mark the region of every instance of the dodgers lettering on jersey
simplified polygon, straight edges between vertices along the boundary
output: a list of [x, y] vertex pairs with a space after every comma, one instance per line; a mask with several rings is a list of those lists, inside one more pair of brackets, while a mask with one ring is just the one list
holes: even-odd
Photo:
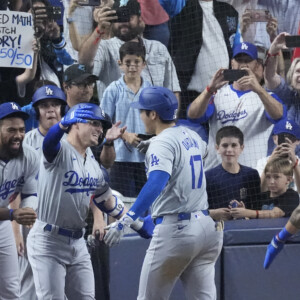
[[208, 154], [205, 161], [205, 171], [215, 167], [222, 162], [215, 149], [215, 137], [218, 130], [224, 126], [228, 126], [233, 125], [239, 128], [244, 134], [244, 149], [239, 158], [239, 162], [244, 165], [250, 167], [255, 168], [257, 162], [261, 157], [265, 157], [267, 154], [268, 140], [273, 128], [272, 120], [269, 120], [266, 115], [263, 103], [257, 94], [251, 91], [235, 91], [231, 85], [226, 85], [220, 89], [214, 98], [214, 104], [215, 108], [214, 113], [209, 120], [210, 127], [208, 145]]
[[6, 162], [0, 160], [0, 207], [7, 207], [10, 202], [14, 201], [17, 196], [20, 192], [27, 195], [37, 195], [37, 176], [39, 167], [38, 162], [39, 160], [37, 154], [34, 149], [24, 144], [23, 145], [23, 154]]
[[84, 193], [88, 196], [93, 195], [90, 193], [96, 190], [100, 183], [100, 179], [91, 177], [89, 173], [88, 172], [87, 177], [83, 178], [75, 171], [72, 170], [67, 172], [64, 175], [65, 178], [67, 178], [62, 184], [67, 187], [72, 187], [66, 189], [65, 192], [67, 192], [71, 194], [78, 193]]
[[150, 172], [157, 170], [167, 172], [170, 176], [168, 184], [152, 205], [152, 216], [155, 217], [167, 214], [173, 214], [181, 212], [191, 212], [208, 208], [206, 189], [206, 181], [203, 175], [203, 162], [202, 158], [205, 152], [206, 145], [197, 133], [185, 127], [179, 126], [166, 129], [161, 133], [152, 141], [146, 154], [145, 164], [148, 176]]
[[95, 159], [90, 148], [87, 148], [85, 160], [67, 140], [62, 140], [59, 152], [53, 162], [49, 163], [44, 157], [40, 167], [40, 172], [38, 189], [39, 199], [39, 220], [47, 223], [74, 230], [80, 229], [86, 226], [86, 218], [88, 213], [91, 197], [95, 194], [102, 194], [110, 188], [105, 180], [99, 165]]

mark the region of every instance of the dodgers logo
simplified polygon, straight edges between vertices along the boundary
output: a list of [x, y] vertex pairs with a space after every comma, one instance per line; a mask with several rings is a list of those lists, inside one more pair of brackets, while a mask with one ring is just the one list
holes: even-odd
[[8, 195], [14, 192], [17, 186], [22, 186], [20, 185], [24, 184], [24, 177], [22, 176], [23, 177], [9, 181], [6, 180], [0, 187], [0, 199], [5, 200], [7, 199]]
[[14, 103], [11, 102], [12, 108], [14, 110], [19, 110], [18, 106]]
[[98, 178], [89, 177], [91, 176], [88, 172], [88, 176], [84, 178], [79, 176], [79, 174], [75, 171], [71, 170], [71, 171], [66, 172], [64, 176], [67, 180], [63, 182], [63, 186], [69, 187], [71, 188], [66, 189], [65, 192], [69, 192], [70, 194], [79, 193], [85, 193], [88, 197], [92, 191], [93, 193], [99, 185], [100, 183]]
[[53, 90], [50, 88], [49, 87], [45, 87], [45, 92], [47, 96], [49, 96], [53, 95]]
[[292, 124], [288, 121], [286, 121], [285, 129], [286, 128], [288, 130], [292, 130], [293, 128]]
[[152, 168], [154, 165], [158, 165], [159, 164], [159, 160], [156, 155], [152, 154], [151, 155], [151, 164]]
[[225, 110], [222, 110], [217, 113], [217, 120], [221, 121], [222, 124], [224, 124], [228, 122], [235, 122], [242, 119], [246, 118], [248, 115], [247, 111], [245, 110], [237, 112], [238, 111], [233, 111], [228, 113], [227, 114]]

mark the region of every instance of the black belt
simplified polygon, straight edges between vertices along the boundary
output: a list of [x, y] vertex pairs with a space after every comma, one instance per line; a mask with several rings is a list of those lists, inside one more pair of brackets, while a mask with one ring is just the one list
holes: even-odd
[[[80, 239], [83, 235], [83, 229], [74, 231], [62, 228], [59, 227], [57, 234], [65, 236], [76, 239]], [[50, 231], [51, 233], [53, 225], [49, 224], [48, 224], [44, 227], [44, 231]]]
[[[177, 220], [179, 221], [186, 220], [190, 220], [191, 218], [191, 214], [193, 213], [179, 213], [177, 216]], [[154, 224], [157, 225], [162, 223], [164, 216], [160, 216], [162, 217], [158, 217], [154, 219]], [[210, 215], [209, 214], [209, 211], [207, 210], [201, 210], [202, 213], [206, 216]]]

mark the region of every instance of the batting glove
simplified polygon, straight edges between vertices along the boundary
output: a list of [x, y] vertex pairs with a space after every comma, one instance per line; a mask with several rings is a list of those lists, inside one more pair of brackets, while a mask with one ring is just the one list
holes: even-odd
[[61, 121], [61, 125], [64, 127], [68, 127], [73, 124], [78, 123], [87, 123], [88, 121], [84, 119], [92, 119], [93, 115], [93, 113], [87, 108], [89, 108], [88, 105], [85, 109], [85, 107], [83, 107], [74, 111], [72, 111], [68, 113], [63, 117]]
[[264, 268], [267, 269], [268, 269], [270, 265], [275, 258], [282, 249], [284, 245], [285, 241], [281, 241], [278, 237], [278, 235], [275, 235], [272, 240], [270, 244], [268, 246], [267, 251], [265, 257], [264, 264]]
[[109, 229], [106, 233], [104, 237], [104, 242], [110, 247], [117, 245], [120, 241], [124, 234], [127, 225], [129, 228], [130, 226], [134, 221], [129, 215], [125, 214], [121, 219], [111, 224], [107, 227], [104, 229]]

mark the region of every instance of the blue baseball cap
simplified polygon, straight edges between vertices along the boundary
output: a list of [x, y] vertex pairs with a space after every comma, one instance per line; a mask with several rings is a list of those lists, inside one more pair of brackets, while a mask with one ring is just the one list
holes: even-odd
[[87, 109], [92, 112], [93, 116], [90, 118], [89, 119], [93, 120], [97, 120], [101, 121], [102, 125], [104, 129], [108, 129], [112, 127], [112, 123], [110, 118], [98, 105], [91, 103], [79, 103], [68, 110], [67, 115], [69, 115], [76, 111], [78, 109]]
[[300, 127], [297, 123], [292, 120], [287, 119], [283, 119], [275, 124], [273, 130], [273, 135], [277, 135], [281, 133], [287, 133], [292, 135], [296, 137], [298, 141], [299, 139], [300, 141]]
[[60, 100], [60, 101], [62, 105], [66, 105], [66, 96], [64, 92], [58, 87], [53, 85], [45, 85], [37, 89], [32, 98], [32, 102], [33, 106], [37, 105], [40, 101], [50, 99], [55, 99]]
[[233, 58], [237, 56], [237, 55], [242, 53], [246, 54], [252, 58], [254, 60], [258, 58], [258, 55], [257, 48], [255, 45], [248, 42], [243, 42], [236, 45], [233, 50]]
[[166, 88], [155, 86], [147, 87], [143, 89], [139, 97], [139, 101], [131, 103], [130, 107], [137, 109], [152, 110], [156, 111], [159, 116], [162, 120], [171, 121], [176, 119], [177, 115], [178, 105], [178, 101], [176, 97], [173, 92]]
[[26, 114], [28, 113], [22, 111], [20, 106], [17, 103], [13, 102], [7, 102], [0, 105], [0, 120], [10, 117], [19, 117], [25, 120], [29, 118], [29, 114]]

